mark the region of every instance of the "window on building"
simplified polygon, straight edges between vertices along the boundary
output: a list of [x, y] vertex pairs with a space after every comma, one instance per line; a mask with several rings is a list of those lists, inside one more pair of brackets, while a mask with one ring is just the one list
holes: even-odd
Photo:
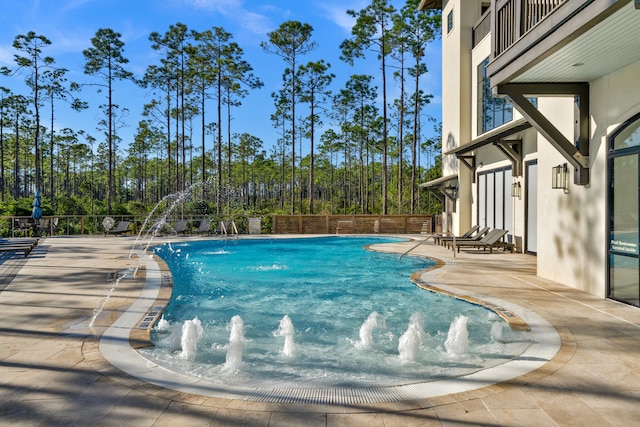
[[478, 110], [479, 118], [478, 122], [479, 126], [478, 133], [482, 134], [510, 121], [513, 119], [513, 107], [506, 99], [493, 97], [492, 94], [488, 76], [487, 75], [486, 68], [489, 62], [489, 58], [487, 58], [478, 66]]
[[448, 13], [447, 18], [447, 33], [451, 32], [451, 31], [453, 28], [453, 10], [452, 10]]

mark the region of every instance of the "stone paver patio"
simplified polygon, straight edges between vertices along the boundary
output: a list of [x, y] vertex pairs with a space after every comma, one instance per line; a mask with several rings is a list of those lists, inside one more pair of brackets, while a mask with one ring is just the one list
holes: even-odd
[[[519, 305], [540, 315], [554, 326], [562, 338], [562, 346], [553, 359], [537, 370], [505, 382], [464, 393], [400, 402], [334, 406], [330, 405], [281, 404], [225, 399], [182, 393], [143, 382], [110, 365], [99, 351], [99, 337], [137, 298], [143, 284], [141, 279], [115, 280], [121, 272], [136, 268], [139, 260], [128, 257], [135, 239], [128, 237], [48, 237], [26, 258], [5, 256], [0, 261], [0, 425], [98, 425], [357, 426], [407, 426], [500, 425], [505, 426], [636, 425], [640, 419], [640, 309], [613, 302], [535, 276], [535, 257], [520, 254], [462, 252], [454, 258], [452, 252], [429, 243], [415, 248], [414, 253], [439, 258], [446, 265], [429, 273], [428, 279], [466, 291], [498, 298]], [[415, 244], [408, 242], [395, 245], [400, 254]], [[92, 328], [88, 327], [96, 308], [103, 307]]]

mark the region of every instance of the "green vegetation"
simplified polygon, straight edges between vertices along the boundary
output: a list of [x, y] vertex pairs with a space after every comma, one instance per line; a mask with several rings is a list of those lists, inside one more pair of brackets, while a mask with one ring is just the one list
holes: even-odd
[[[25, 93], [15, 93], [0, 86], [0, 215], [29, 215], [35, 189], [42, 191], [44, 215], [143, 215], [166, 196], [206, 180], [209, 184], [197, 202], [191, 200], [182, 212], [191, 215], [232, 213], [235, 208], [251, 214], [289, 213], [430, 214], [441, 211], [438, 199], [418, 189], [417, 184], [440, 176], [441, 137], [423, 139], [422, 130], [437, 126], [420, 112], [432, 97], [420, 90], [420, 79], [426, 72], [425, 48], [440, 34], [440, 12], [417, 12], [418, 0], [409, 0], [399, 12], [385, 0], [374, 0], [363, 10], [346, 12], [356, 19], [351, 38], [341, 43], [341, 59], [349, 63], [365, 59], [375, 62], [382, 74], [383, 89], [374, 86], [372, 76], [353, 74], [336, 94], [328, 90], [335, 79], [330, 64], [321, 59], [303, 63], [301, 59], [317, 46], [311, 25], [292, 20], [267, 35], [262, 48], [284, 59], [282, 87], [273, 92], [274, 109], [270, 116], [280, 138], [269, 142], [269, 150], [256, 135], [232, 130], [232, 112], [249, 92], [264, 86], [243, 57], [243, 50], [222, 27], [197, 32], [178, 22], [163, 33], [150, 34], [150, 47], [161, 57], [158, 63], [149, 65], [139, 80], [128, 70], [122, 35], [110, 29], [98, 29], [84, 53], [84, 72], [90, 82], [69, 82], [65, 77], [68, 70], [57, 66], [54, 58], [44, 54], [51, 43], [46, 37], [30, 32], [14, 39], [16, 67], [0, 70], [6, 75], [25, 75]], [[92, 136], [89, 130], [56, 127], [55, 110], [61, 108], [86, 109], [81, 91], [96, 90], [105, 97], [96, 126], [99, 136]], [[118, 134], [127, 119], [127, 107], [120, 104], [112, 86], [117, 79], [149, 89], [142, 118], [131, 141], [123, 141]], [[299, 156], [302, 142], [310, 146], [309, 155]], [[40, 123], [44, 108], [51, 117], [51, 123]], [[214, 148], [206, 150], [205, 138], [211, 138]], [[428, 157], [430, 168], [419, 163]], [[376, 100], [383, 99], [381, 114]], [[390, 99], [390, 93], [398, 93], [397, 99]]]

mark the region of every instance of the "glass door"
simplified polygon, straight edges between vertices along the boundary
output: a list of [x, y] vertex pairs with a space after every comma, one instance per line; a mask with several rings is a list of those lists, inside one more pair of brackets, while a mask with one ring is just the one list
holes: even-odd
[[640, 119], [636, 118], [627, 123], [617, 132], [613, 135], [610, 141], [609, 164], [609, 221], [608, 268], [609, 272], [607, 293], [609, 298], [635, 305], [640, 306], [639, 245], [638, 237], [639, 223], [640, 181], [639, 168], [640, 146]]

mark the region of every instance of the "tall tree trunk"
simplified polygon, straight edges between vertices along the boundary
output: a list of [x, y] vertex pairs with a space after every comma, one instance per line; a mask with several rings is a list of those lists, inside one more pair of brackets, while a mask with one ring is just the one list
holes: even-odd
[[179, 181], [181, 176], [180, 165], [180, 99], [180, 85], [178, 80], [176, 87], [176, 92], [175, 109], [176, 113], [175, 124], [175, 130], [176, 140], [175, 149], [175, 181], [173, 184], [172, 193], [176, 193], [180, 187]]
[[291, 118], [292, 122], [291, 130], [292, 134], [292, 140], [291, 148], [292, 146], [291, 161], [291, 195], [290, 199], [291, 203], [291, 214], [293, 215], [295, 212], [295, 132], [295, 65], [295, 58], [292, 62], [291, 75], [291, 106], [292, 114]]
[[185, 85], [184, 48], [181, 51], [181, 96], [181, 108], [180, 112], [181, 122], [181, 141], [182, 163], [181, 178], [180, 187], [180, 191], [184, 191], [186, 182], [186, 161], [185, 138], [186, 134], [185, 129]]
[[415, 91], [414, 100], [413, 130], [412, 149], [412, 163], [411, 186], [411, 199], [410, 214], [414, 214], [416, 203], [417, 179], [417, 154], [419, 137], [418, 120], [420, 110], [419, 83], [419, 61], [416, 61]]
[[314, 214], [314, 190], [315, 192], [314, 183], [314, 135], [315, 115], [314, 117], [315, 109], [314, 103], [312, 100], [311, 105], [311, 109], [310, 138], [310, 155], [309, 178], [309, 193], [308, 197], [309, 201], [309, 214]]
[[39, 97], [39, 70], [37, 66], [35, 67], [34, 88], [34, 99], [35, 121], [34, 149], [35, 173], [35, 185], [36, 191], [40, 189], [41, 179], [40, 156], [40, 115], [39, 106], [40, 102]]
[[166, 143], [167, 145], [167, 155], [166, 159], [167, 163], [167, 181], [166, 190], [161, 192], [159, 195], [159, 200], [160, 200], [170, 193], [172, 181], [171, 180], [172, 175], [171, 164], [172, 155], [171, 152], [171, 90], [171, 83], [169, 78], [167, 84], [167, 96], [166, 115], [167, 137]]
[[4, 99], [1, 99], [2, 105], [0, 105], [0, 200], [5, 202], [5, 155], [4, 132]]
[[[202, 86], [201, 97], [201, 156], [202, 154], [201, 163], [201, 171], [202, 183], [206, 182], [206, 166], [205, 135], [206, 124], [205, 119], [205, 87], [204, 82]], [[204, 198], [204, 193], [201, 193], [201, 198]], [[203, 187], [201, 191], [204, 191], [204, 185]]]
[[383, 43], [382, 50], [383, 54], [381, 54], [383, 95], [383, 142], [382, 165], [382, 214], [386, 215], [388, 212], [387, 202], [388, 192], [387, 160], [388, 142], [387, 104], [386, 93], [386, 66], [384, 50], [385, 50], [385, 46]]
[[14, 156], [14, 181], [13, 198], [18, 199], [20, 195], [20, 190], [19, 186], [20, 182], [20, 162], [19, 157], [20, 157], [19, 134], [19, 113], [16, 113], [15, 124], [15, 133]]
[[221, 194], [222, 196], [222, 131], [221, 127], [222, 91], [221, 84], [222, 86], [221, 71], [218, 67], [217, 76], [217, 124], [218, 122], [217, 132], [218, 166], [218, 175], [216, 201], [216, 211], [218, 218], [221, 213], [220, 205], [222, 201]]
[[111, 60], [109, 57], [108, 64], [108, 117], [108, 186], [107, 209], [108, 213], [112, 214], [112, 204], [114, 196], [114, 184], [113, 165], [114, 167], [113, 158], [113, 114], [112, 91], [112, 77]]
[[50, 161], [50, 165], [49, 172], [50, 170], [49, 185], [49, 195], [52, 205], [52, 207], [55, 211], [56, 203], [55, 191], [54, 180], [54, 147], [55, 143], [54, 132], [54, 108], [53, 95], [52, 93], [51, 102], [51, 113], [50, 142], [49, 153]]

